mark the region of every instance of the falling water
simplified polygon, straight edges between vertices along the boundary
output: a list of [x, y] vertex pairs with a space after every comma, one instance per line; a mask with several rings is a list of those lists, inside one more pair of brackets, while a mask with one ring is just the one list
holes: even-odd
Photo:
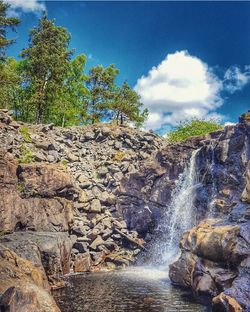
[[194, 226], [196, 222], [195, 209], [194, 203], [196, 190], [199, 185], [197, 168], [196, 167], [196, 157], [199, 151], [199, 149], [193, 152], [191, 156], [189, 164], [186, 167], [184, 171], [180, 176], [175, 189], [172, 194], [172, 199], [169, 205], [166, 213], [164, 219], [164, 227], [163, 231], [165, 244], [161, 244], [161, 261], [166, 263], [170, 263], [176, 255], [178, 251], [178, 247], [180, 239], [184, 232]]

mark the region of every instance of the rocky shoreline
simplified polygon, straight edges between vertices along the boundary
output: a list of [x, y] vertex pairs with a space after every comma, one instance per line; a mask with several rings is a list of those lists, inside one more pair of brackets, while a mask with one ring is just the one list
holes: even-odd
[[[1, 296], [0, 306], [3, 310], [22, 306], [23, 311], [60, 311], [50, 294], [51, 289], [63, 287], [62, 275], [71, 272], [92, 272], [119, 269], [135, 263], [137, 258], [143, 254], [147, 255], [158, 236], [157, 228], [168, 205], [177, 180], [194, 150], [200, 149], [197, 161], [201, 183], [195, 199], [197, 210], [197, 223], [207, 217], [207, 211], [212, 202], [214, 210], [214, 216], [220, 220], [205, 220], [197, 227], [184, 234], [181, 244], [181, 256], [170, 268], [170, 277], [174, 284], [190, 288], [198, 295], [207, 295], [213, 297], [214, 309], [225, 311], [247, 311], [249, 302], [247, 295], [249, 280], [249, 168], [247, 172], [250, 146], [250, 123], [248, 114], [235, 126], [228, 126], [223, 130], [204, 137], [196, 138], [174, 145], [168, 145], [165, 139], [150, 132], [142, 132], [135, 129], [104, 124], [80, 127], [62, 128], [51, 125], [32, 125], [15, 122], [7, 112], [3, 110], [0, 113], [0, 139], [1, 143], [0, 158], [0, 291]], [[212, 258], [218, 253], [219, 258]]]

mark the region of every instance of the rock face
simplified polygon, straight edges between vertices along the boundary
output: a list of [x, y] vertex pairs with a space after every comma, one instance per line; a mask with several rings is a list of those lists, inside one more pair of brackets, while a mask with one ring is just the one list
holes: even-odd
[[[234, 127], [227, 128], [222, 132], [218, 141], [211, 147], [212, 163], [212, 169], [208, 170], [207, 162], [211, 164], [208, 155], [208, 147], [202, 147], [200, 151], [199, 166], [200, 172], [203, 176], [202, 184], [203, 188], [203, 193], [198, 192], [197, 197], [199, 199], [197, 208], [201, 211], [207, 206], [213, 216], [219, 217], [219, 219], [206, 219], [183, 235], [180, 243], [181, 255], [175, 262], [170, 265], [169, 275], [172, 282], [179, 286], [191, 288], [198, 295], [207, 295], [213, 298], [213, 311], [250, 311], [250, 305], [250, 211], [249, 200], [250, 194], [249, 177], [250, 125], [247, 113], [244, 118], [240, 119], [241, 123]], [[210, 191], [211, 196], [205, 201], [204, 198]]]
[[249, 287], [249, 283], [250, 277], [249, 272], [250, 250], [250, 222], [248, 221], [238, 224], [225, 225], [213, 219], [209, 219], [202, 222], [196, 227], [185, 233], [180, 243], [181, 255], [177, 261], [170, 265], [170, 270], [169, 275], [172, 282], [177, 285], [185, 287], [189, 287], [198, 295], [208, 295], [212, 297], [217, 297], [213, 301], [215, 306], [221, 306], [224, 298], [226, 295], [225, 306], [230, 297], [240, 305], [241, 309], [249, 309], [250, 298]]
[[32, 262], [35, 266], [45, 270], [45, 271], [50, 283], [53, 285], [61, 276], [70, 272], [70, 258], [72, 246], [73, 244], [67, 233], [45, 232], [20, 232], [7, 235], [0, 237], [0, 244], [2, 244], [8, 248], [13, 251], [19, 256], [27, 260]]
[[37, 267], [31, 262], [20, 257], [14, 252], [0, 244], [0, 294], [4, 294], [0, 299], [0, 307], [1, 311], [16, 311], [24, 312], [28, 311], [51, 312], [58, 312], [60, 311], [49, 292], [49, 287], [45, 273], [42, 267]]
[[[246, 309], [248, 297], [246, 293], [249, 270], [249, 239], [246, 234], [249, 229], [249, 186], [250, 172], [249, 168], [250, 134], [249, 113], [240, 119], [240, 123], [203, 137], [196, 137], [175, 145], [168, 145], [165, 139], [150, 132], [143, 132], [127, 127], [118, 127], [111, 125], [97, 125], [81, 127], [62, 128], [51, 125], [30, 125], [13, 121], [6, 111], [0, 111], [0, 236], [0, 244], [25, 261], [30, 261], [42, 274], [47, 285], [36, 285], [45, 289], [62, 286], [60, 275], [71, 272], [111, 270], [117, 268], [122, 268], [134, 263], [147, 243], [146, 255], [161, 234], [161, 225], [164, 215], [170, 208], [169, 204], [179, 176], [184, 170], [193, 152], [197, 150], [196, 159], [197, 179], [199, 183], [194, 200], [197, 223], [211, 215], [219, 220], [205, 221], [184, 235], [181, 244], [181, 257], [171, 266], [170, 273], [172, 281], [176, 284], [192, 288], [197, 294], [213, 296], [215, 309]], [[20, 289], [20, 285], [11, 279], [0, 292], [6, 292], [1, 301], [5, 309], [15, 309], [16, 298], [20, 298], [24, 311], [31, 309], [41, 309], [42, 303], [29, 287]], [[20, 279], [26, 279], [25, 273]], [[20, 270], [14, 265], [13, 270]]]
[[[31, 230], [40, 231], [69, 231], [72, 237], [73, 244], [71, 269], [79, 271], [80, 267], [93, 271], [115, 267], [122, 267], [134, 262], [139, 250], [143, 250], [143, 240], [136, 231], [136, 226], [128, 228], [127, 221], [119, 204], [119, 200], [121, 180], [127, 175], [138, 170], [140, 162], [144, 159], [148, 159], [167, 143], [164, 139], [150, 132], [146, 133], [126, 127], [107, 126], [103, 125], [85, 127], [55, 128], [51, 125], [47, 126], [20, 124], [12, 121], [10, 116], [5, 112], [0, 112], [0, 137], [2, 149], [2, 171], [7, 165], [11, 179], [8, 185], [12, 190], [10, 197], [7, 190], [7, 178], [3, 173], [2, 193], [3, 202], [1, 212], [0, 225], [4, 232]], [[89, 265], [85, 266], [85, 259], [89, 259]]]
[[[2, 150], [0, 154], [0, 227], [2, 231], [8, 232], [22, 230], [55, 231], [68, 231], [73, 217], [72, 204], [66, 197], [71, 196], [73, 185], [69, 175], [62, 170], [61, 166], [53, 165], [46, 166], [29, 164], [20, 166], [10, 153], [7, 153]], [[57, 183], [53, 184], [54, 178]]]

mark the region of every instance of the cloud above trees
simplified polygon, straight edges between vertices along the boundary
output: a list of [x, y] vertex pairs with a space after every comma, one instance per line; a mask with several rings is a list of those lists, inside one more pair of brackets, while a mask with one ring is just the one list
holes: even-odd
[[149, 110], [149, 117], [145, 126], [148, 129], [159, 129], [168, 125], [173, 126], [181, 120], [188, 119], [195, 117], [200, 118], [214, 117], [218, 118], [222, 117], [215, 111], [223, 104], [222, 91], [233, 93], [243, 88], [249, 82], [249, 68], [247, 67], [242, 72], [238, 66], [233, 66], [226, 70], [223, 77], [219, 78], [207, 64], [197, 57], [191, 55], [186, 51], [178, 51], [172, 54], [168, 54], [164, 60], [158, 65], [150, 70], [146, 76], [142, 76], [136, 83], [135, 90], [141, 95], [141, 99], [144, 104]]

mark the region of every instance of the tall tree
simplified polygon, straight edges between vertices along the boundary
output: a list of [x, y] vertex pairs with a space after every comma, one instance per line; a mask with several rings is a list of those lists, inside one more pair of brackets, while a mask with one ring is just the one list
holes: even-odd
[[104, 118], [108, 118], [109, 107], [113, 97], [113, 93], [115, 86], [115, 79], [119, 72], [119, 71], [113, 64], [105, 68], [101, 65], [99, 65], [90, 69], [89, 75], [87, 79], [87, 87], [89, 91], [88, 96], [86, 101], [86, 105], [88, 113], [88, 119], [93, 123], [101, 121]]
[[55, 25], [55, 20], [50, 20], [44, 15], [39, 21], [39, 25], [30, 31], [30, 44], [28, 48], [24, 49], [21, 53], [21, 57], [25, 58], [27, 62], [26, 71], [26, 84], [30, 91], [30, 102], [34, 108], [35, 112], [35, 121], [38, 123], [50, 121], [49, 116], [58, 95], [60, 88], [63, 87], [65, 79], [69, 66], [69, 62], [72, 51], [68, 50], [70, 35], [66, 29]]
[[148, 114], [148, 110], [146, 109], [142, 110], [143, 105], [140, 101], [140, 97], [134, 90], [130, 88], [129, 84], [126, 81], [122, 86], [117, 88], [110, 108], [113, 113], [113, 118], [118, 124], [122, 125], [127, 122], [133, 122], [136, 126], [140, 126], [144, 123], [147, 118]]
[[13, 58], [9, 58], [2, 62], [1, 61], [0, 70], [0, 79], [1, 83], [0, 86], [0, 108], [16, 109], [14, 108], [16, 107], [19, 100], [19, 96], [21, 80], [19, 69], [19, 61], [17, 61]]
[[83, 121], [86, 117], [87, 112], [84, 103], [85, 98], [88, 91], [86, 87], [85, 88], [86, 75], [84, 74], [84, 70], [86, 62], [86, 55], [82, 54], [76, 57], [70, 62], [63, 87], [60, 90], [57, 100], [57, 104], [54, 108], [54, 110], [51, 117], [53, 122], [57, 125], [63, 126], [76, 125]]
[[7, 17], [7, 12], [10, 6], [10, 5], [0, 0], [0, 59], [5, 59], [6, 47], [15, 41], [12, 39], [8, 39], [6, 36], [6, 31], [9, 27], [10, 28], [13, 30], [15, 30], [15, 26], [17, 26], [20, 22], [19, 18]]

